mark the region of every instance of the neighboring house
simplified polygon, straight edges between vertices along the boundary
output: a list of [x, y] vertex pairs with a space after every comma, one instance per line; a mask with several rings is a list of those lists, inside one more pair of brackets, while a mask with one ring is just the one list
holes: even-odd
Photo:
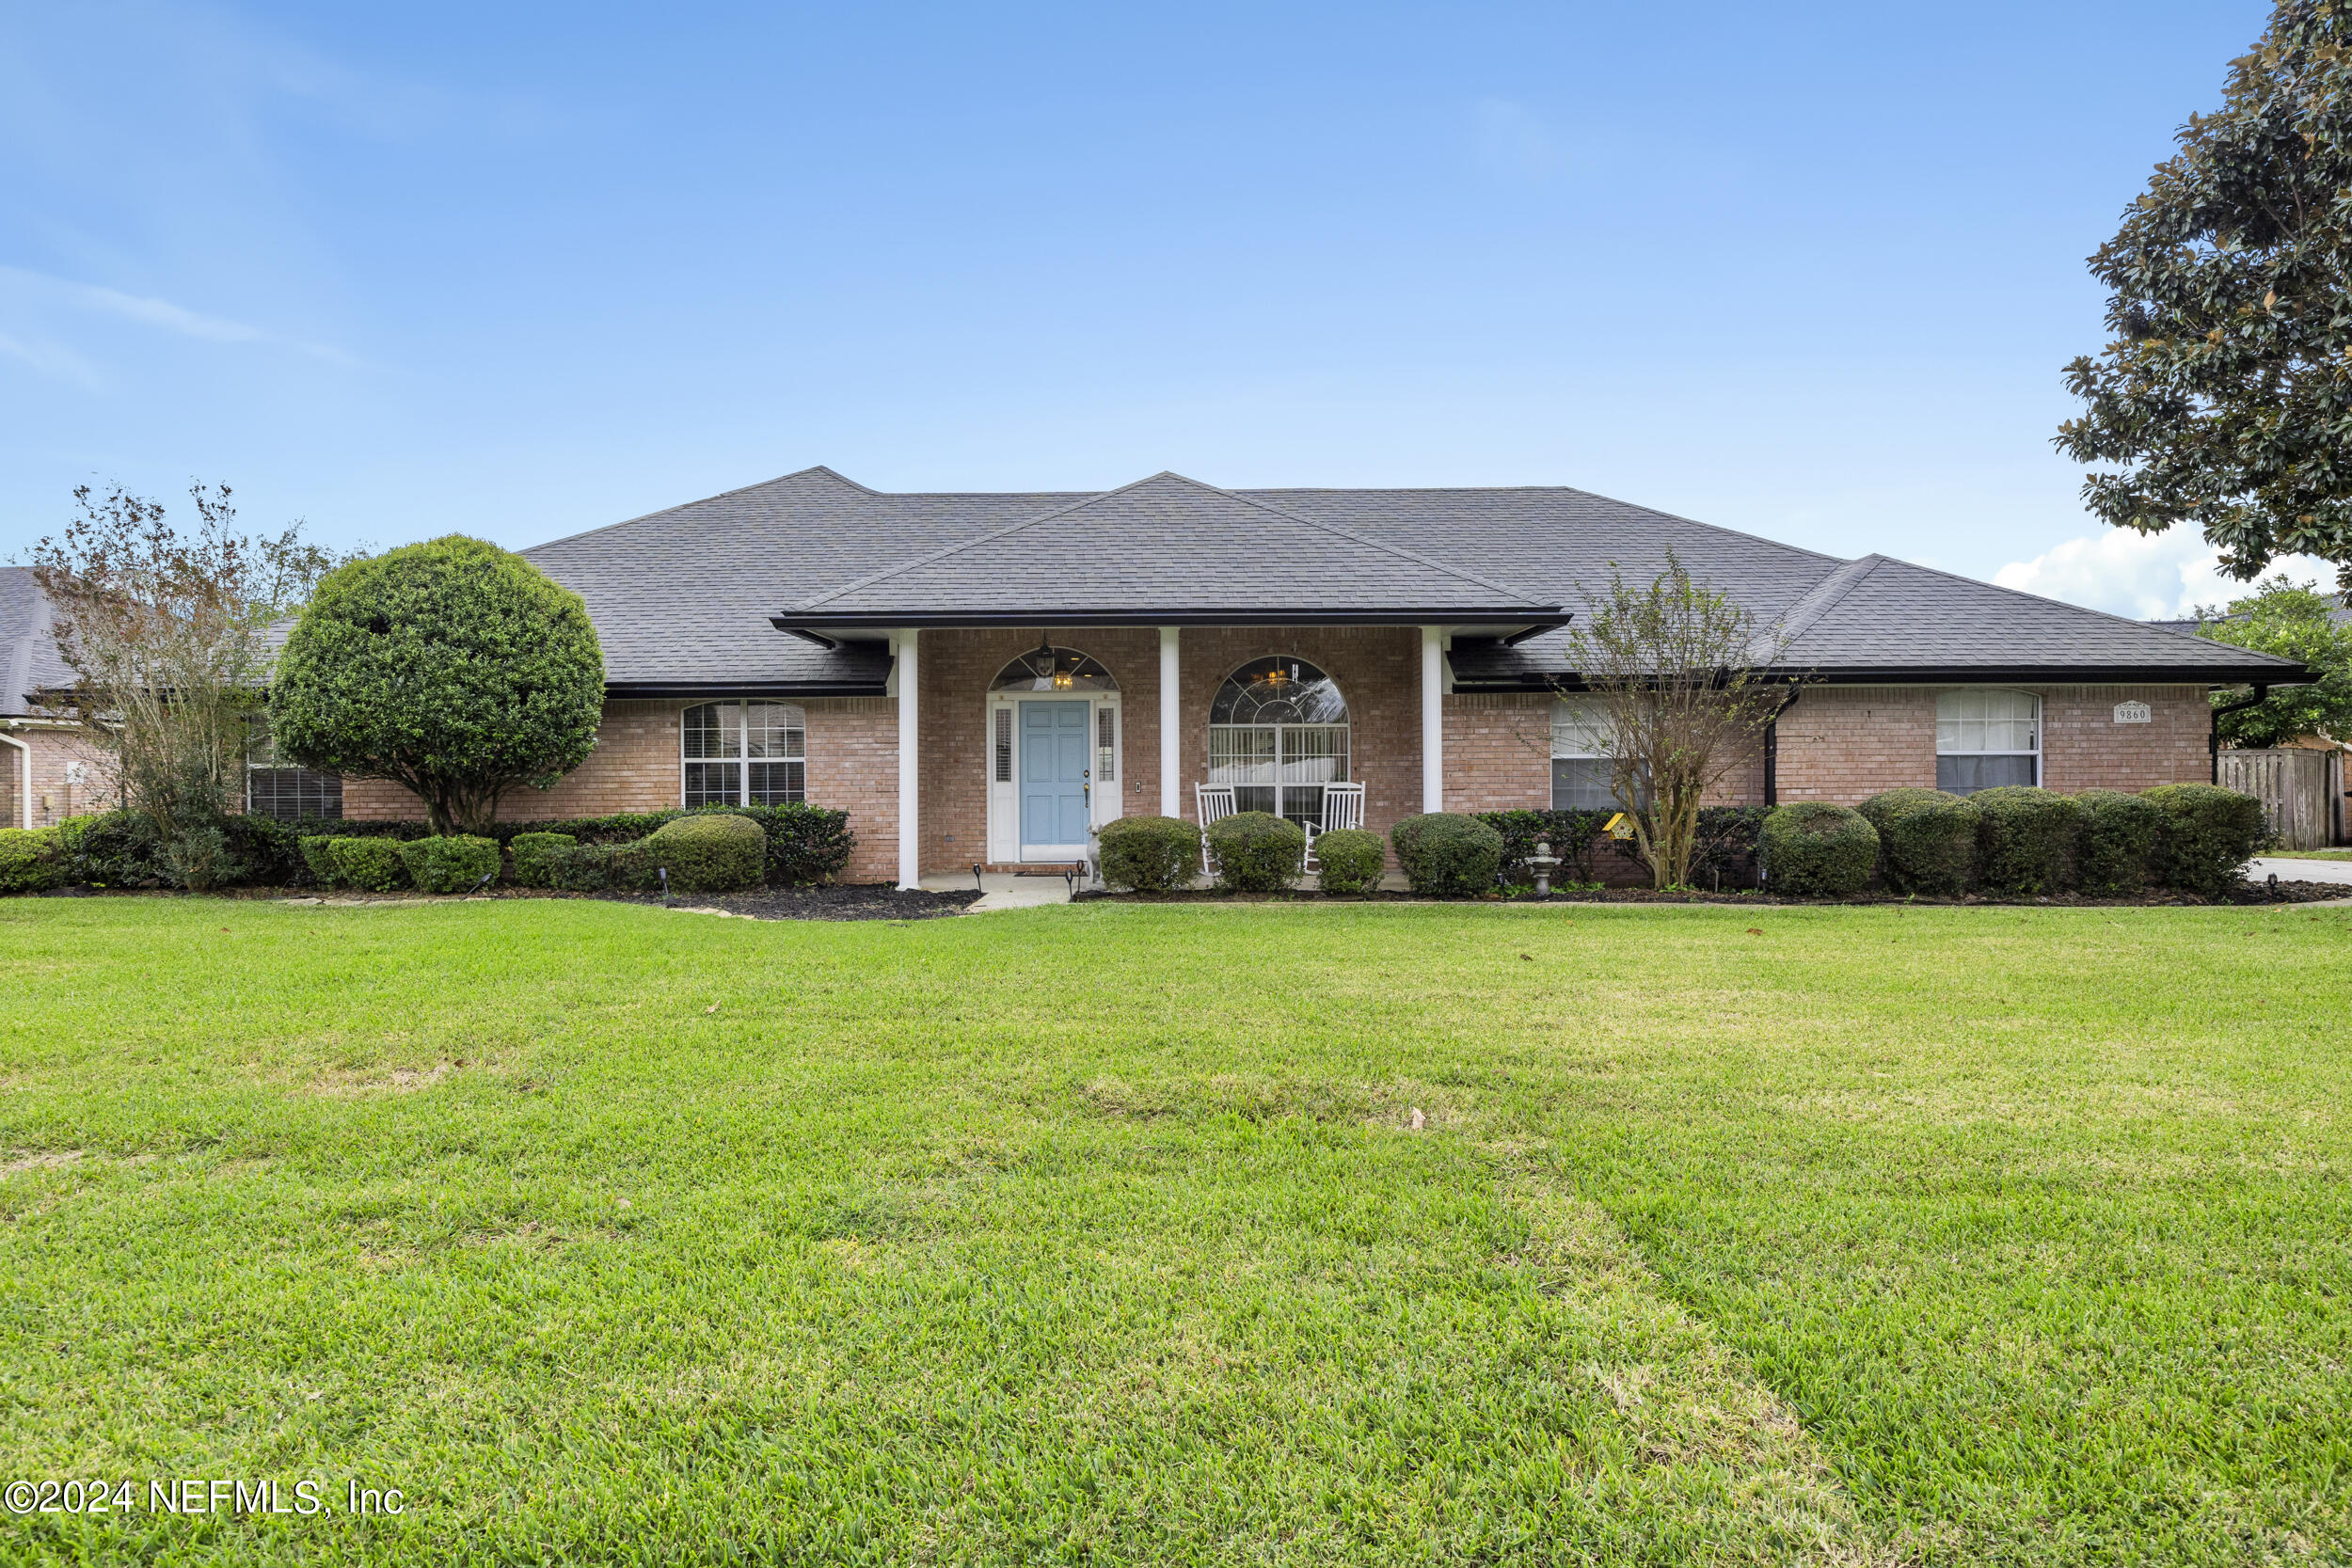
[[81, 737], [78, 724], [45, 714], [37, 702], [39, 694], [71, 687], [73, 675], [59, 655], [53, 631], [51, 606], [27, 567], [0, 567], [0, 826], [22, 829], [47, 826], [70, 816], [111, 805], [112, 791], [101, 760]]
[[[608, 699], [596, 752], [550, 791], [509, 797], [508, 817], [574, 816], [714, 803], [801, 800], [849, 810], [860, 842], [850, 879], [914, 880], [920, 872], [1072, 863], [1102, 822], [1132, 813], [1194, 816], [1197, 784], [1232, 784], [1240, 806], [1313, 819], [1327, 782], [1361, 782], [1372, 829], [1421, 811], [1604, 805], [1610, 793], [1596, 700], [1574, 695], [1565, 628], [1612, 567], [1645, 583], [1673, 549], [1694, 578], [1733, 596], [1788, 640], [1775, 673], [1809, 683], [1724, 786], [1726, 801], [1857, 800], [1894, 785], [2137, 787], [2211, 777], [2209, 688], [2299, 679], [2296, 664], [1876, 556], [1847, 562], [1565, 488], [1226, 491], [1167, 472], [1104, 493], [882, 494], [819, 467], [522, 552], [586, 602], [605, 651]], [[251, 809], [370, 819], [421, 815], [397, 786], [272, 768]]]
[[[1166, 472], [1103, 494], [881, 494], [819, 467], [523, 552], [585, 600], [605, 649], [609, 697], [596, 752], [550, 792], [510, 798], [510, 816], [562, 816], [731, 801], [803, 800], [850, 810], [861, 842], [851, 879], [1073, 861], [1091, 829], [1121, 814], [1195, 815], [1196, 784], [1233, 784], [1241, 806], [1314, 817], [1326, 782], [1364, 783], [1367, 825], [1382, 831], [1414, 812], [1603, 804], [1609, 793], [1592, 700], [1568, 697], [1567, 624], [1613, 562], [1645, 582], [1672, 548], [1692, 573], [1787, 631], [1782, 671], [1812, 681], [1727, 786], [1727, 800], [1858, 800], [1897, 785], [2139, 788], [2211, 776], [2209, 687], [2298, 678], [2295, 664], [1876, 556], [1847, 562], [1565, 488], [1227, 491]], [[401, 790], [352, 780], [342, 805], [353, 817], [417, 815]]]

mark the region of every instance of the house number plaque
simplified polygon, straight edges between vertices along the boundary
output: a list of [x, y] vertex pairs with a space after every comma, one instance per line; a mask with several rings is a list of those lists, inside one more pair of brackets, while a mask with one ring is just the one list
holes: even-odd
[[2153, 715], [2151, 706], [2144, 702], [2131, 701], [2115, 705], [2113, 708], [2113, 722], [2117, 724], [2142, 724], [2152, 722]]

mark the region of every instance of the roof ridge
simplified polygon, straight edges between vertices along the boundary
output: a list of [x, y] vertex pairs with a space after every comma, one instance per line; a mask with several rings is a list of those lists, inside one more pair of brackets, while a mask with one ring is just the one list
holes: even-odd
[[698, 506], [741, 495], [796, 479], [813, 475], [823, 475], [866, 495], [880, 498], [882, 494], [853, 481], [823, 465], [813, 466], [733, 489], [676, 504], [531, 546], [516, 553], [528, 555], [532, 551], [569, 543]]
[[1099, 492], [987, 534], [944, 546], [921, 557], [881, 569], [852, 582], [842, 584], [793, 607], [794, 613], [808, 614], [829, 600], [861, 590], [889, 578], [1007, 537], [1165, 478], [1269, 513], [1300, 526], [1318, 530], [1366, 548], [1397, 557], [1489, 591], [1524, 601], [1532, 609], [1540, 608], [1539, 601], [1525, 594], [1394, 545], [1372, 539], [1241, 493], [1207, 483], [1169, 469], [1163, 469], [1120, 486]]
[[1841, 563], [1791, 604], [1776, 625], [1776, 630], [1784, 647], [1818, 624], [1888, 558], [1873, 553]]
[[1335, 496], [1351, 496], [1410, 493], [1570, 495], [1661, 518], [1713, 533], [1764, 545], [1782, 551], [1843, 564], [1846, 559], [1762, 535], [1712, 523], [1572, 486], [1570, 485], [1509, 485], [1400, 486], [1363, 488], [1298, 486], [1279, 487], [1284, 493], [1306, 492]]

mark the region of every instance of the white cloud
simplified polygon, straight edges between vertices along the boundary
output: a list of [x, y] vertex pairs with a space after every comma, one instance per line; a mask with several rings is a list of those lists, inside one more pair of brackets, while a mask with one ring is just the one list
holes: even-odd
[[5, 333], [0, 333], [0, 356], [16, 360], [41, 373], [71, 382], [87, 390], [100, 390], [103, 384], [95, 369], [71, 351], [54, 344], [25, 341]]
[[340, 363], [353, 363], [347, 356], [329, 346], [291, 340], [246, 324], [197, 312], [158, 297], [135, 295], [111, 289], [57, 278], [19, 267], [0, 265], [0, 283], [15, 284], [19, 289], [74, 306], [207, 341], [225, 343], [259, 343], [289, 348]]
[[[2220, 604], [2248, 592], [2248, 586], [2218, 571], [2218, 553], [2198, 532], [2176, 528], [2155, 536], [2121, 529], [2063, 542], [2031, 560], [2006, 563], [1993, 577], [1995, 584], [2137, 619], [2183, 617], [2200, 604]], [[2335, 568], [2314, 557], [2284, 557], [2263, 575], [2284, 572], [2297, 580], [2316, 578], [2324, 588], [2334, 581]]]

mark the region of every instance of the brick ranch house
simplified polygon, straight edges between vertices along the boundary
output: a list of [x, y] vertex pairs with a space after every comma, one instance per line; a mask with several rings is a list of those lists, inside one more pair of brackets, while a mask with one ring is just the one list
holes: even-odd
[[[850, 811], [860, 843], [848, 878], [913, 884], [922, 873], [1070, 863], [1103, 822], [1129, 813], [1194, 816], [1196, 784], [1232, 784], [1239, 806], [1313, 819], [1326, 782], [1363, 783], [1366, 824], [1379, 831], [1414, 813], [1608, 804], [1591, 698], [1576, 695], [1566, 633], [1585, 583], [1648, 579], [1672, 549], [1696, 578], [1733, 596], [1783, 636], [1793, 701], [1724, 785], [1726, 803], [1858, 800], [1894, 786], [2137, 788], [2211, 777], [2210, 688], [2300, 679], [2295, 663], [1875, 556], [1847, 562], [1565, 488], [1227, 491], [1166, 472], [1105, 493], [884, 494], [819, 467], [523, 551], [585, 602], [603, 642], [609, 694], [596, 751], [550, 791], [512, 797], [504, 814], [539, 819], [725, 802], [802, 800]], [[326, 777], [256, 762], [253, 810], [366, 818], [415, 817], [419, 805], [394, 785]]]

